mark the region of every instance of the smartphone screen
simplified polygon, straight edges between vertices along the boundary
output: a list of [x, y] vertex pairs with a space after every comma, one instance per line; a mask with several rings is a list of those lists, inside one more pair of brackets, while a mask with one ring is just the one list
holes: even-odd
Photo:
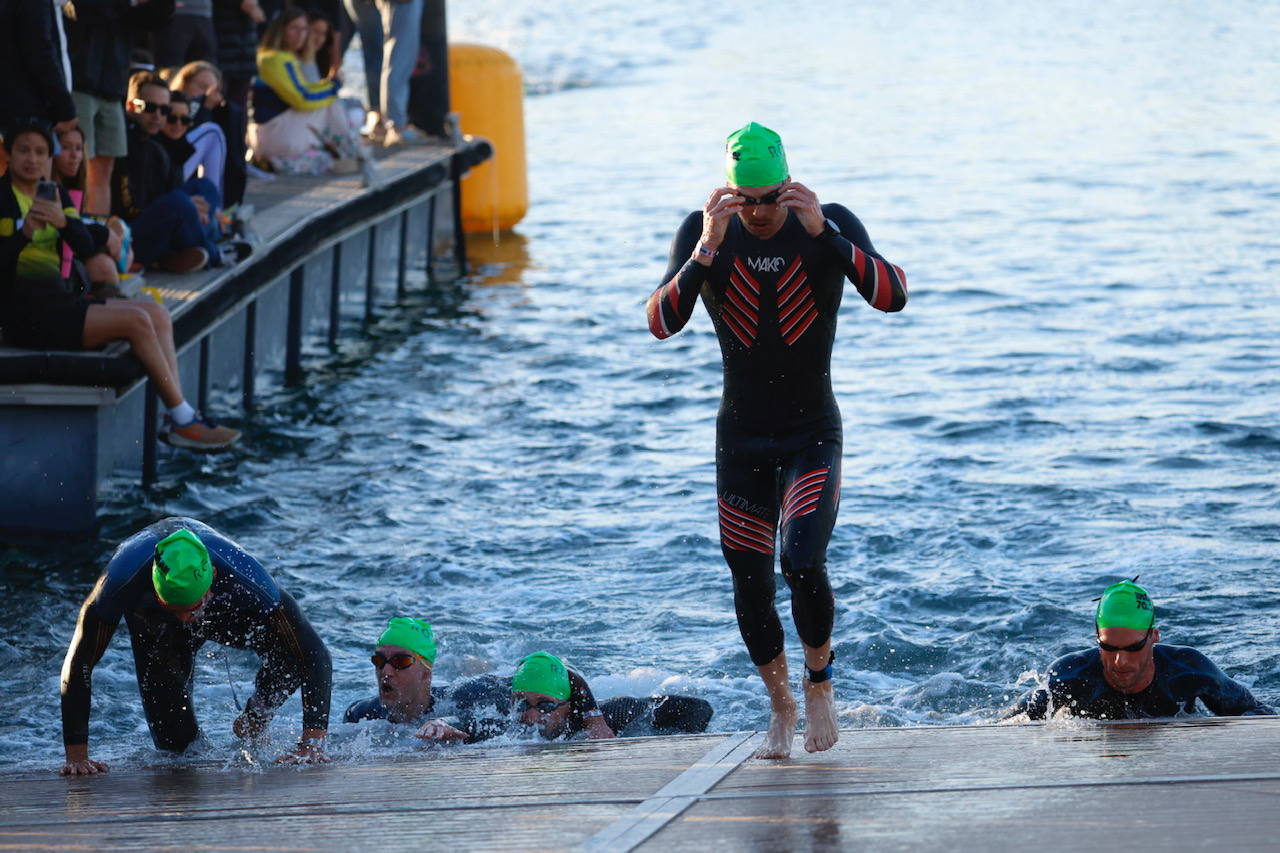
[[51, 181], [43, 180], [37, 183], [36, 198], [46, 200], [57, 201], [59, 196], [58, 191], [57, 184]]

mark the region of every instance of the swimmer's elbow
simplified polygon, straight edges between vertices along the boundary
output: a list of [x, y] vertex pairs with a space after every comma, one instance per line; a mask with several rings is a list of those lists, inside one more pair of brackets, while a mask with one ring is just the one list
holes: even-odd
[[680, 330], [681, 326], [669, 322], [663, 309], [661, 295], [664, 288], [660, 288], [652, 294], [647, 303], [646, 308], [647, 323], [650, 332], [657, 339], [662, 340], [670, 337]]

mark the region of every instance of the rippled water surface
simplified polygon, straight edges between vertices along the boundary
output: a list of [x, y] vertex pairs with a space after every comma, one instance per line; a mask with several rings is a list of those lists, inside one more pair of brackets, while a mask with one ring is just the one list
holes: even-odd
[[[545, 647], [565, 654], [603, 695], [679, 689], [711, 699], [720, 731], [763, 725], [767, 710], [737, 633], [715, 530], [713, 431], [720, 384], [718, 348], [704, 312], [679, 337], [660, 343], [647, 334], [642, 311], [678, 222], [718, 183], [723, 135], [751, 119], [776, 127], [787, 141], [793, 176], [860, 215], [879, 250], [909, 273], [913, 301], [901, 315], [882, 315], [846, 298], [832, 370], [845, 421], [844, 499], [829, 558], [837, 598], [838, 693], [844, 726], [991, 720], [1053, 657], [1089, 642], [1091, 600], [1107, 582], [1139, 573], [1156, 598], [1165, 640], [1198, 646], [1267, 701], [1280, 701], [1280, 523], [1278, 394], [1280, 163], [1276, 3], [1036, 4], [907, 3], [849, 4], [590, 3], [570, 14], [539, 3], [454, 3], [454, 36], [507, 47], [524, 65], [531, 208], [515, 239], [473, 241], [474, 276], [421, 297], [371, 332], [351, 333], [306, 389], [268, 399], [236, 453], [216, 459], [166, 458], [164, 487], [144, 493], [123, 482], [110, 496], [99, 542], [9, 549], [0, 558], [0, 690], [12, 712], [0, 726], [0, 769], [55, 767], [59, 760], [58, 671], [80, 603], [119, 538], [166, 514], [196, 515], [243, 542], [299, 599], [335, 654], [334, 713], [372, 691], [367, 652], [388, 614], [425, 616], [442, 637], [437, 679], [450, 680]], [[95, 674], [94, 752], [115, 761], [153, 762], [123, 629]], [[212, 759], [232, 761], [230, 673], [241, 701], [252, 682], [252, 655], [213, 653], [200, 663], [198, 695]], [[384, 743], [337, 724], [339, 753]], [[297, 726], [296, 696], [275, 724], [282, 740]]]

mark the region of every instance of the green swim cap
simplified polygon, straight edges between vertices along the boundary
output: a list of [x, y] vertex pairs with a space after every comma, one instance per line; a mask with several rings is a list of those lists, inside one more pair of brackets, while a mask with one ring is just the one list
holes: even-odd
[[541, 693], [562, 700], [567, 700], [570, 695], [570, 681], [567, 669], [561, 659], [545, 651], [540, 651], [529, 655], [522, 659], [515, 672], [512, 683], [512, 691]]
[[744, 187], [758, 187], [771, 185], [785, 181], [789, 174], [785, 153], [780, 136], [775, 132], [755, 122], [751, 122], [728, 136], [726, 144], [726, 176], [733, 185]]
[[186, 529], [180, 529], [156, 543], [153, 561], [152, 578], [155, 591], [163, 603], [183, 607], [193, 605], [200, 601], [210, 588], [213, 580], [213, 569], [207, 549], [197, 535]]
[[1154, 625], [1155, 613], [1153, 604], [1146, 590], [1132, 581], [1126, 580], [1107, 587], [1098, 603], [1095, 619], [1097, 629], [1116, 627], [1147, 631]]
[[387, 627], [379, 638], [377, 645], [392, 645], [407, 649], [433, 664], [437, 655], [437, 646], [431, 626], [423, 621], [407, 617], [396, 617], [388, 620]]

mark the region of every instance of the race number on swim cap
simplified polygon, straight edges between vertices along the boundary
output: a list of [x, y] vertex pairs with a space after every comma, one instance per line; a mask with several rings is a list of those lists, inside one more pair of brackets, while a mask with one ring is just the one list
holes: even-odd
[[789, 174], [784, 150], [779, 134], [755, 122], [751, 122], [728, 136], [726, 144], [726, 175], [730, 183], [740, 187], [759, 187], [768, 186], [785, 181]]
[[202, 599], [212, 584], [213, 570], [208, 551], [196, 534], [186, 529], [179, 529], [157, 543], [153, 560], [152, 580], [154, 589], [163, 603], [184, 607], [195, 604]]
[[570, 682], [567, 670], [562, 660], [546, 651], [540, 651], [529, 655], [522, 659], [513, 676], [512, 690], [518, 692], [530, 692], [544, 694], [560, 700], [567, 700], [570, 695]]
[[1154, 625], [1154, 606], [1146, 590], [1132, 581], [1123, 581], [1107, 588], [1100, 599], [1097, 608], [1095, 621], [1098, 629], [1115, 627], [1146, 631]]
[[437, 655], [437, 646], [431, 626], [424, 621], [407, 617], [396, 617], [388, 620], [387, 627], [378, 640], [377, 646], [392, 645], [406, 649], [418, 655], [433, 664]]

